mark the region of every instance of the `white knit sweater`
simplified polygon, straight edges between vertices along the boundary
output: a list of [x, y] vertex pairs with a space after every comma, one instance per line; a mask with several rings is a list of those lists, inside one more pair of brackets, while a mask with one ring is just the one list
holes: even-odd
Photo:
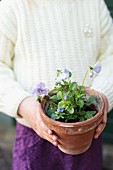
[[105, 4], [103, 0], [30, 0], [2, 0], [0, 3], [0, 110], [8, 115], [14, 117], [21, 123], [27, 126], [29, 126], [25, 120], [17, 116], [17, 110], [19, 105], [24, 98], [31, 95], [29, 90], [33, 82], [40, 81], [45, 82], [48, 88], [52, 89], [54, 82], [56, 70], [59, 69], [66, 68], [72, 71], [73, 75], [73, 79], [81, 83], [82, 80], [87, 68], [91, 65], [93, 66], [98, 59], [102, 64], [102, 70], [100, 74], [93, 79], [87, 77], [86, 84], [97, 90], [103, 92], [107, 96], [109, 104], [109, 111], [113, 106], [113, 44], [113, 29], [112, 20]]

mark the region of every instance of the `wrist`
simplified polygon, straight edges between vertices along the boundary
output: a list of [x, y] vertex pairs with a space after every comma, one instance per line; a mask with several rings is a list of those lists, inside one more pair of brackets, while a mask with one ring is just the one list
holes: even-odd
[[24, 98], [20, 104], [18, 108], [18, 115], [22, 117], [26, 117], [26, 115], [30, 114], [34, 114], [37, 110], [38, 106], [38, 102], [37, 102], [35, 97], [27, 96], [29, 97]]
[[21, 117], [23, 117], [23, 113], [25, 112], [26, 103], [28, 99], [28, 98], [32, 98], [29, 96], [25, 98], [24, 98], [21, 102], [18, 107], [17, 114], [18, 115]]

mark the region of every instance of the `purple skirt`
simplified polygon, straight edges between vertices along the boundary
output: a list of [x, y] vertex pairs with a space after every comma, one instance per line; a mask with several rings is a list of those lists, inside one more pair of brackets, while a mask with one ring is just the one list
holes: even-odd
[[46, 141], [41, 138], [31, 129], [17, 123], [16, 132], [16, 138], [13, 153], [13, 159], [12, 170], [102, 170], [102, 146], [101, 137], [95, 140], [93, 140], [91, 147], [85, 153], [78, 155], [69, 155], [64, 153], [58, 149], [59, 148]]

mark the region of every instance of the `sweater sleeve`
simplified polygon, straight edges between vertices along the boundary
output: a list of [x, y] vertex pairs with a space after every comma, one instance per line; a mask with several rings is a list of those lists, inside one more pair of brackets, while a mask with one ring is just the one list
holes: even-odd
[[30, 96], [30, 94], [24, 89], [20, 83], [16, 81], [16, 77], [14, 73], [13, 68], [14, 51], [16, 40], [16, 22], [14, 22], [14, 17], [10, 7], [8, 9], [8, 0], [6, 3], [6, 0], [3, 0], [3, 4], [1, 1], [0, 4], [0, 111], [7, 114], [8, 115], [16, 118], [17, 117], [18, 117], [17, 113], [18, 107], [21, 102], [25, 97]]
[[100, 0], [99, 3], [100, 1], [100, 25], [101, 31], [100, 29], [101, 35], [100, 52], [99, 51], [98, 59], [100, 62], [102, 66], [102, 70], [99, 74], [99, 75], [94, 78], [92, 84], [92, 88], [101, 92], [106, 95], [106, 96], [108, 100], [109, 108], [109, 112], [113, 107], [113, 72], [113, 24], [112, 19], [105, 3], [104, 0]]

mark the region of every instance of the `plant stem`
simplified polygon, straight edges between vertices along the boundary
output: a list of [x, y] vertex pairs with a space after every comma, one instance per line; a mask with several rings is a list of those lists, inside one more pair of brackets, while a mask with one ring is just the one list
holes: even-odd
[[88, 68], [85, 74], [84, 78], [82, 82], [82, 86], [84, 86], [84, 84], [86, 77], [88, 73]]
[[49, 103], [57, 106], [57, 104], [53, 102], [49, 101], [51, 102]]

